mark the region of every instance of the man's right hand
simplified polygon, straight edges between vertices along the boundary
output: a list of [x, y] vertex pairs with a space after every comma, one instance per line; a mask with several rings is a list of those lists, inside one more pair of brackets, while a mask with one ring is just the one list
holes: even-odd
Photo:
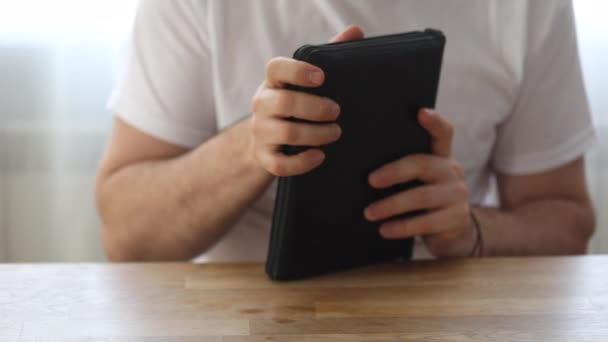
[[[338, 140], [341, 135], [341, 129], [335, 122], [340, 113], [340, 106], [331, 99], [296, 91], [284, 89], [287, 84], [305, 87], [317, 87], [322, 85], [325, 80], [323, 70], [311, 64], [284, 57], [276, 57], [267, 62], [265, 79], [253, 97], [251, 126], [253, 149], [256, 159], [265, 170], [276, 176], [286, 176], [303, 174], [317, 167], [323, 162], [325, 155], [318, 147]], [[364, 36], [360, 27], [350, 26], [333, 38], [332, 42], [360, 39]], [[312, 146], [314, 147], [292, 156], [284, 155], [279, 148], [283, 145]], [[318, 123], [308, 123], [288, 121], [289, 116]]]

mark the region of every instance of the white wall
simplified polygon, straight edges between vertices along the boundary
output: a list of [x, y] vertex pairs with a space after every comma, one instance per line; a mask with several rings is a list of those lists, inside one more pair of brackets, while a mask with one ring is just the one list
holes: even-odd
[[595, 253], [608, 253], [608, 21], [605, 16], [608, 11], [608, 1], [600, 0], [575, 0], [574, 2], [579, 40], [579, 48], [581, 55], [586, 86], [598, 132], [598, 143], [588, 158], [589, 179], [598, 215], [598, 228], [591, 245], [591, 251]]
[[105, 104], [122, 58], [122, 48], [129, 33], [136, 0], [58, 0], [50, 1], [28, 0], [0, 0], [0, 260], [23, 261], [72, 261], [104, 259], [99, 237], [99, 221], [96, 214], [93, 197], [95, 171], [109, 128], [111, 116], [105, 111]]

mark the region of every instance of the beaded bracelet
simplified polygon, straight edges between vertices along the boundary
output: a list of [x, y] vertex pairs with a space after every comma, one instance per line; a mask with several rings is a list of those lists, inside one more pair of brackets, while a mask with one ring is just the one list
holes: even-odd
[[470, 254], [470, 257], [482, 257], [484, 253], [483, 254], [484, 247], [482, 230], [479, 222], [473, 210], [470, 211], [471, 220], [475, 229], [476, 233], [476, 240], [472, 250]]

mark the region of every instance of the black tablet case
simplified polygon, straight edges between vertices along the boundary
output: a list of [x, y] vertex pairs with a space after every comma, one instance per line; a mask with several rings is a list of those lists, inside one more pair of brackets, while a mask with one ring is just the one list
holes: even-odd
[[[273, 218], [266, 270], [272, 280], [290, 280], [383, 261], [411, 258], [413, 239], [385, 240], [379, 234], [379, 222], [368, 222], [363, 215], [364, 208], [374, 201], [416, 185], [412, 182], [381, 190], [373, 189], [367, 181], [370, 172], [389, 162], [410, 154], [430, 152], [430, 136], [417, 122], [417, 113], [421, 107], [433, 108], [435, 104], [445, 39], [439, 30], [427, 30], [321, 45], [304, 45], [294, 53], [294, 58], [319, 66], [325, 73], [325, 83], [319, 88], [290, 88], [330, 98], [341, 105], [341, 113], [337, 121], [343, 132], [339, 141], [321, 147], [327, 157], [320, 167], [303, 175], [279, 178]], [[297, 153], [306, 147], [286, 146], [283, 151], [288, 154]]]

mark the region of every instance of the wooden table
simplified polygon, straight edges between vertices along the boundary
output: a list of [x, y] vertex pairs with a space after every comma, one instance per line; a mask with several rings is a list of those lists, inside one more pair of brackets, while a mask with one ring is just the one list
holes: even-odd
[[275, 283], [268, 280], [259, 264], [196, 265], [184, 263], [154, 264], [94, 264], [0, 265], [0, 341], [269, 341], [473, 341], [608, 341], [608, 256], [550, 258], [506, 258], [425, 262], [376, 266], [297, 282]]

